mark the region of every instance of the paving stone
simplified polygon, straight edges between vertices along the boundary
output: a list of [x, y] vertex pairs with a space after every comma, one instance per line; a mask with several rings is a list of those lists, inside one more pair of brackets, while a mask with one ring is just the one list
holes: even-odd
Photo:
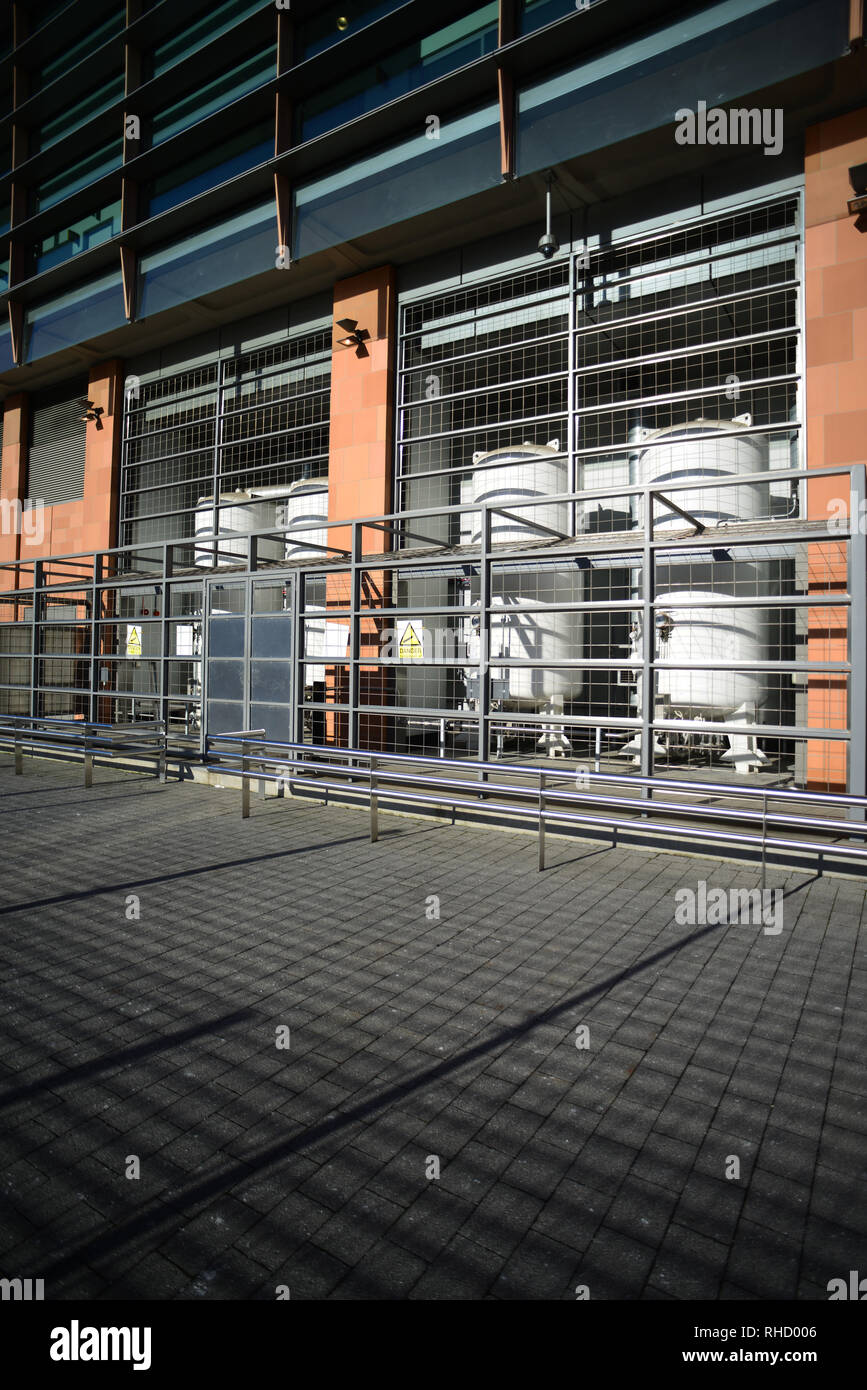
[[[234, 800], [197, 784], [165, 784], [106, 768], [88, 795], [60, 765], [29, 759], [23, 780], [0, 765], [5, 805], [0, 1006], [6, 1046], [0, 1064], [0, 1264], [49, 1278], [53, 1299], [269, 1299], [283, 1282], [294, 1299], [573, 1299], [581, 1282], [601, 1299], [824, 1299], [828, 1281], [863, 1265], [865, 1150], [863, 951], [867, 894], [860, 884], [779, 871], [787, 894], [787, 932], [773, 942], [736, 928], [705, 934], [673, 928], [674, 891], [709, 875], [707, 859], [552, 843], [551, 868], [538, 875], [531, 841], [493, 831], [386, 818], [380, 844], [369, 846], [364, 812], [270, 798], [241, 823]], [[121, 917], [130, 861], [141, 865], [142, 926], [132, 935]], [[743, 869], [715, 862], [715, 879], [740, 885]], [[426, 922], [424, 898], [440, 893], [442, 920]], [[576, 1049], [574, 1028], [589, 1022], [593, 1047]], [[291, 1049], [276, 1049], [274, 1027], [291, 1026]], [[142, 1159], [140, 1180], [125, 1178], [128, 1154]], [[726, 1180], [727, 1156], [740, 1157], [740, 1177]], [[425, 1175], [432, 1155], [440, 1160], [440, 1178]]]

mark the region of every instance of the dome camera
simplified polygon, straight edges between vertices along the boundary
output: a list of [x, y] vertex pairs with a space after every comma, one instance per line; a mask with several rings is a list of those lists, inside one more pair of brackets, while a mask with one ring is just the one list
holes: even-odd
[[552, 208], [551, 203], [552, 185], [555, 180], [554, 170], [550, 170], [545, 174], [546, 192], [545, 200], [546, 216], [546, 224], [545, 231], [539, 239], [537, 246], [538, 251], [546, 260], [550, 260], [560, 248], [560, 244], [552, 229]]

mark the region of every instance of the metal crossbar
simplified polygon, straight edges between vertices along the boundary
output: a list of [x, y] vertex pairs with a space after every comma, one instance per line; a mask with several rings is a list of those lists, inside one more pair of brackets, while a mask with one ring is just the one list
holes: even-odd
[[40, 752], [52, 750], [79, 752], [83, 754], [84, 784], [87, 789], [92, 786], [94, 760], [109, 761], [123, 754], [155, 758], [156, 774], [161, 784], [166, 782], [168, 746], [164, 723], [156, 721], [145, 726], [124, 726], [49, 717], [6, 716], [6, 722], [0, 726], [0, 747], [13, 748], [15, 775], [23, 775], [23, 755], [26, 749], [32, 756], [38, 756]]
[[[581, 786], [562, 787], [555, 784], [575, 780], [542, 767], [509, 765], [508, 780], [469, 782], [465, 774], [482, 772], [503, 779], [503, 765], [263, 740], [257, 730], [254, 739], [238, 734], [208, 736], [205, 762], [242, 781], [242, 811], [252, 777], [266, 778], [292, 790], [293, 783], [312, 793], [340, 791], [369, 800], [371, 842], [378, 841], [380, 800], [391, 788], [393, 804], [444, 806], [535, 820], [539, 842], [539, 869], [545, 869], [545, 835], [550, 826], [627, 831], [681, 838], [688, 819], [690, 839], [730, 847], [753, 847], [761, 852], [763, 888], [768, 851], [794, 853], [820, 859], [826, 854], [867, 866], [867, 797], [782, 789], [752, 788], [620, 774], [581, 774]], [[642, 797], [600, 793], [593, 784], [640, 791]], [[650, 820], [646, 793], [665, 793], [678, 799], [652, 801], [654, 820]], [[846, 817], [804, 813], [806, 807], [843, 811]], [[711, 804], [725, 798], [748, 802], [746, 806]], [[254, 775], [249, 765], [254, 753], [259, 769]], [[773, 808], [770, 801], [783, 801], [785, 809]], [[769, 825], [787, 833], [768, 834]], [[449, 775], [459, 769], [465, 777]]]

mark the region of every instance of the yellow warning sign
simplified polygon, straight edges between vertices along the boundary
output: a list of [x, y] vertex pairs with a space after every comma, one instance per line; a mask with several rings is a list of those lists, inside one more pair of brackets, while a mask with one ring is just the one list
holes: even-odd
[[407, 623], [399, 638], [399, 659], [404, 660], [420, 660], [423, 656], [423, 644], [418, 636], [412, 623]]
[[142, 634], [140, 626], [127, 626], [126, 653], [127, 657], [141, 657], [142, 653]]

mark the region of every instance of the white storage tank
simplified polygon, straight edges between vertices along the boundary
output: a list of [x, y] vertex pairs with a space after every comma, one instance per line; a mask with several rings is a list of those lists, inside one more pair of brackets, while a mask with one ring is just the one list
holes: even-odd
[[[688, 663], [692, 669], [658, 670], [656, 678], [656, 717], [756, 725], [767, 696], [767, 680], [763, 672], [706, 669], [714, 662], [758, 663], [768, 659], [767, 613], [762, 608], [717, 606], [721, 597], [761, 592], [762, 566], [748, 562], [738, 563], [734, 550], [731, 572], [724, 585], [714, 581], [720, 572], [718, 562], [658, 558], [656, 574], [656, 646], [657, 660]], [[689, 490], [689, 482], [719, 477], [721, 484], [742, 474], [767, 471], [768, 438], [738, 432], [750, 430], [752, 418], [745, 414], [731, 421], [699, 419], [671, 429], [642, 433], [644, 448], [632, 457], [634, 482], [657, 484], [675, 503], [708, 527], [754, 521], [768, 513], [768, 487], [766, 483]], [[755, 735], [731, 735], [724, 759], [743, 771], [755, 769], [768, 759], [756, 746]], [[676, 513], [666, 515], [661, 504], [656, 511], [655, 532], [684, 529], [689, 523]], [[640, 657], [645, 646], [639, 628], [633, 634], [633, 653]], [[623, 748], [624, 753], [640, 750], [640, 734]], [[692, 600], [707, 600], [707, 607], [680, 607]]]
[[[760, 662], [768, 659], [764, 609], [711, 607], [711, 601], [719, 602], [720, 593], [691, 590], [667, 592], [659, 597], [665, 607], [656, 609], [658, 659], [672, 662], [706, 663], [728, 661], [743, 663]], [[765, 676], [761, 672], [680, 668], [676, 670], [659, 670], [656, 692], [688, 719], [725, 717], [744, 707], [753, 712], [764, 702], [766, 694]], [[709, 606], [677, 606], [701, 600], [707, 601]]]
[[[497, 573], [498, 594], [493, 601], [490, 621], [489, 661], [493, 668], [501, 658], [544, 660], [545, 667], [512, 667], [492, 688], [493, 698], [502, 702], [505, 709], [534, 711], [562, 717], [564, 703], [580, 696], [585, 683], [582, 669], [556, 669], [561, 662], [583, 656], [583, 613], [557, 611], [558, 604], [583, 600], [583, 578], [575, 575], [574, 565], [546, 577], [546, 593], [553, 595], [541, 606], [526, 595], [526, 573], [516, 566], [513, 572]], [[499, 505], [511, 510], [523, 500], [560, 494], [569, 491], [568, 460], [559, 455], [559, 440], [542, 447], [528, 443], [473, 456], [474, 470], [467, 493], [471, 505]], [[515, 512], [520, 521], [493, 515], [491, 531], [492, 543], [519, 543], [545, 538], [545, 533], [533, 528], [531, 520], [567, 537], [571, 534], [569, 502], [553, 502]], [[568, 740], [556, 726], [542, 731], [539, 743], [552, 755], [569, 750]], [[461, 530], [478, 544], [481, 530], [481, 513], [475, 510], [464, 518]], [[468, 668], [468, 689], [472, 697], [478, 697], [474, 672]]]
[[[743, 484], [737, 487], [688, 489], [691, 481], [708, 481], [717, 476], [722, 484], [735, 475], [767, 471], [768, 445], [767, 436], [747, 433], [752, 425], [752, 416], [745, 414], [728, 421], [701, 418], [680, 426], [653, 431], [635, 430], [633, 437], [641, 442], [641, 451], [630, 456], [633, 483], [658, 485], [663, 492], [669, 491], [673, 501], [708, 528], [727, 523], [754, 521], [767, 513], [768, 499], [767, 483]], [[681, 529], [689, 524], [676, 513], [666, 513], [658, 503], [655, 512], [655, 530]], [[640, 497], [637, 501], [638, 525], [643, 526], [642, 505]]]
[[327, 609], [321, 605], [306, 605], [304, 616], [304, 683], [308, 685], [325, 681], [325, 664], [309, 665], [312, 659], [325, 658], [332, 662], [346, 662], [348, 654], [350, 637], [350, 627], [348, 623], [327, 618]]
[[[249, 554], [249, 536], [250, 532], [276, 529], [276, 507], [273, 501], [262, 499], [257, 500], [246, 491], [219, 494], [218, 543], [217, 568], [246, 561]], [[195, 515], [195, 537], [197, 539], [214, 535], [214, 497], [201, 497], [197, 503]], [[279, 537], [267, 537], [258, 540], [258, 560], [271, 561], [283, 559], [284, 543]], [[214, 565], [213, 542], [195, 547], [195, 565], [208, 569]]]
[[[538, 497], [554, 496], [569, 490], [567, 459], [559, 455], [559, 440], [554, 440], [544, 447], [530, 443], [473, 455], [474, 470], [469, 489], [469, 505], [489, 504], [509, 507], [514, 503]], [[568, 502], [522, 508], [518, 515], [566, 535], [570, 534]], [[492, 519], [492, 539], [494, 543], [521, 541], [545, 535], [527, 524], [495, 515]], [[476, 545], [480, 539], [481, 513], [477, 512], [467, 517], [470, 534], [468, 539]]]
[[[280, 511], [281, 522], [286, 531], [285, 558], [291, 560], [307, 557], [316, 558], [327, 558], [328, 552], [314, 547], [328, 545], [327, 523], [328, 517], [328, 483], [326, 479], [307, 479], [294, 483], [282, 500]], [[290, 539], [290, 534], [303, 524], [322, 522], [321, 528], [299, 532], [296, 540]]]

